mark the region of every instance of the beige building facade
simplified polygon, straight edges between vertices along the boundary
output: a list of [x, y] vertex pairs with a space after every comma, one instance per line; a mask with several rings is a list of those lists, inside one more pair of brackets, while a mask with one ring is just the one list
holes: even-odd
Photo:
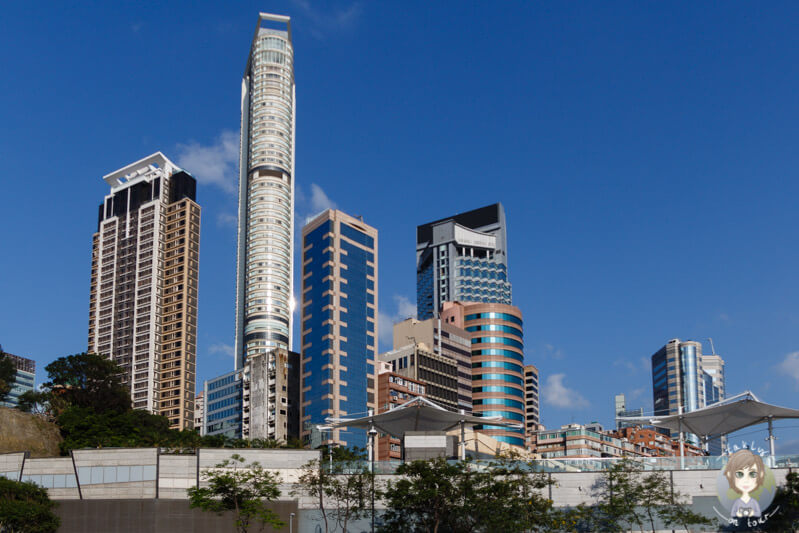
[[88, 346], [88, 350], [112, 359], [124, 370], [123, 383], [129, 387], [133, 407], [166, 416], [174, 429], [191, 429], [194, 425], [194, 401], [196, 366], [197, 311], [199, 260], [200, 209], [196, 201], [196, 180], [158, 152], [103, 177], [111, 190], [99, 208], [98, 229], [93, 238]]

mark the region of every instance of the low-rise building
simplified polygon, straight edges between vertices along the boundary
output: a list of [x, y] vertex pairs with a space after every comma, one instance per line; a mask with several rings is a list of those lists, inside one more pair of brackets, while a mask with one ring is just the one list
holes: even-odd
[[[652, 428], [640, 427], [625, 427], [619, 429], [612, 433], [614, 437], [628, 441], [644, 448], [649, 456], [677, 456], [681, 455], [680, 448], [680, 443], [678, 439], [674, 439]], [[702, 449], [686, 441], [684, 444], [684, 456], [700, 456], [705, 455]]]
[[562, 425], [560, 429], [541, 431], [531, 436], [531, 450], [539, 454], [543, 459], [554, 458], [582, 458], [647, 456], [646, 452], [641, 446], [605, 433], [598, 424], [589, 426], [577, 424]]
[[[425, 396], [426, 389], [423, 382], [403, 376], [391, 371], [391, 364], [380, 361], [378, 368], [378, 414], [392, 409], [418, 396]], [[398, 460], [402, 459], [401, 442], [399, 438], [387, 434], [382, 433], [378, 434], [377, 450], [377, 459], [381, 461], [394, 459]]]

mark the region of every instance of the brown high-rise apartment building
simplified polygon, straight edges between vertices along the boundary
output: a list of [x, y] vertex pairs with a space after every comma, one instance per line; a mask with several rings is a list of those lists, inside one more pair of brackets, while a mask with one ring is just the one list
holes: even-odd
[[99, 208], [98, 229], [93, 238], [88, 350], [112, 359], [125, 370], [123, 381], [129, 388], [134, 407], [167, 416], [173, 429], [193, 428], [196, 361], [198, 273], [200, 224], [200, 208], [196, 203], [196, 180], [158, 152], [103, 177], [112, 189]]

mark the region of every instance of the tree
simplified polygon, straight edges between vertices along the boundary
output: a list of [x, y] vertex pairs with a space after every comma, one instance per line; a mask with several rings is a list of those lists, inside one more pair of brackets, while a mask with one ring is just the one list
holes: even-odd
[[51, 533], [56, 532], [60, 524], [60, 519], [52, 510], [56, 504], [50, 500], [46, 490], [32, 483], [23, 483], [0, 477], [0, 531], [11, 533]]
[[770, 509], [778, 510], [775, 514], [769, 517], [765, 524], [762, 526], [765, 531], [775, 532], [796, 531], [799, 527], [799, 473], [795, 472], [790, 472], [786, 478], [785, 484], [779, 487]]
[[123, 412], [129, 410], [131, 406], [129, 391], [121, 382], [122, 369], [109, 359], [93, 353], [83, 353], [62, 357], [57, 359], [45, 367], [50, 381], [43, 383], [43, 389], [50, 393], [51, 407], [55, 409], [57, 414], [69, 407], [89, 408], [99, 413], [108, 412]]
[[245, 459], [237, 454], [233, 454], [230, 459], [217, 464], [214, 469], [203, 472], [202, 479], [208, 482], [208, 487], [195, 487], [188, 489], [191, 507], [222, 514], [227, 511], [233, 511], [235, 515], [235, 525], [238, 533], [246, 533], [255, 522], [271, 525], [276, 528], [282, 527], [284, 523], [275, 512], [267, 507], [267, 503], [275, 500], [280, 496], [279, 483], [281, 478], [277, 474], [264, 470], [257, 461], [244, 466]]
[[487, 465], [478, 465], [469, 461], [447, 462], [443, 457], [431, 460], [405, 463], [396, 470], [401, 479], [388, 485], [383, 497], [387, 507], [381, 531], [437, 532], [444, 531], [455, 533], [488, 532], [520, 532], [548, 528], [551, 521], [551, 501], [544, 499], [539, 491], [549, 483], [542, 474], [533, 471], [529, 463], [502, 458]]
[[4, 401], [10, 392], [16, 378], [16, 368], [11, 358], [6, 356], [5, 351], [4, 353], [0, 347], [0, 402]]
[[23, 412], [38, 414], [45, 414], [49, 399], [49, 395], [43, 392], [30, 390], [19, 396], [17, 405], [17, 409]]
[[657, 521], [661, 521], [668, 528], [676, 525], [688, 530], [691, 525], [705, 526], [714, 523], [704, 516], [693, 512], [687, 504], [683, 503], [686, 498], [678, 492], [674, 491], [668, 478], [663, 471], [654, 471], [644, 472], [641, 463], [627, 459], [623, 459], [614, 463], [603, 475], [594, 487], [594, 495], [600, 502], [595, 506], [579, 506], [575, 509], [563, 512], [562, 521], [567, 524], [574, 524], [573, 530], [586, 531], [618, 531], [636, 526], [640, 531], [649, 530], [656, 531]]
[[325, 533], [330, 531], [329, 518], [335, 520], [342, 533], [346, 533], [351, 521], [367, 517], [370, 512], [371, 493], [375, 479], [374, 475], [365, 465], [362, 449], [340, 447], [332, 450], [332, 457], [328, 456], [319, 460], [313, 460], [303, 466], [302, 473], [298, 480], [298, 488], [293, 491], [293, 495], [303, 494], [314, 499], [318, 505], [323, 519]]

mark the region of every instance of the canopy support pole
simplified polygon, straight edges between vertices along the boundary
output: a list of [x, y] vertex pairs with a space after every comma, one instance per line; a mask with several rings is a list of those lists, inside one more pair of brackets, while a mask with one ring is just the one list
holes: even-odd
[[770, 467], [773, 468], [775, 467], [775, 441], [776, 437], [774, 437], [773, 432], [773, 417], [769, 415], [768, 420], [768, 431], [769, 435], [767, 439], [769, 442], [769, 453], [770, 457], [769, 459]]
[[682, 418], [680, 415], [679, 422], [679, 428], [680, 450], [680, 469], [683, 470], [685, 469], [685, 454], [684, 439], [684, 435], [682, 427]]
[[[461, 419], [459, 423], [460, 427], [460, 457], [461, 461], [465, 461], [466, 457], [466, 453], [465, 430], [465, 420]], [[460, 414], [464, 415], [466, 410], [461, 409]]]
[[[367, 447], [368, 453], [369, 469], [370, 473], [373, 473], [375, 452], [374, 447], [374, 433], [376, 433], [374, 426], [374, 422], [370, 420], [370, 428], [368, 432]], [[370, 417], [373, 416], [373, 410], [369, 408], [368, 412]]]

